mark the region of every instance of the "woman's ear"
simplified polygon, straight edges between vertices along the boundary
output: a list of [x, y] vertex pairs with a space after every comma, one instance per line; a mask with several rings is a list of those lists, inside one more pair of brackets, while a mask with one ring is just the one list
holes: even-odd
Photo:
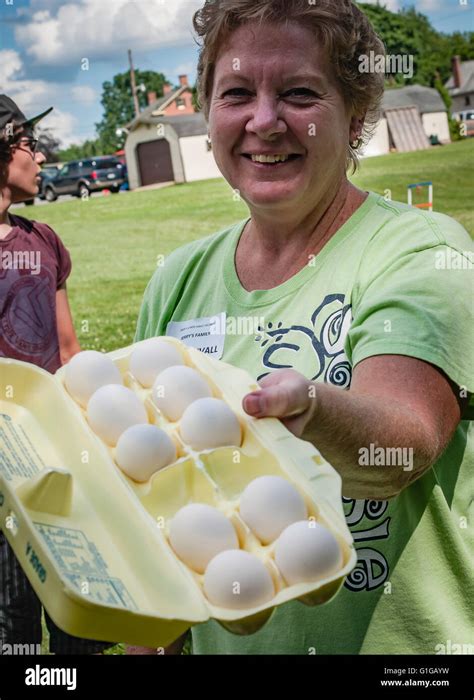
[[365, 121], [365, 114], [360, 117], [354, 116], [351, 118], [349, 136], [349, 142], [352, 143], [356, 141], [361, 137]]

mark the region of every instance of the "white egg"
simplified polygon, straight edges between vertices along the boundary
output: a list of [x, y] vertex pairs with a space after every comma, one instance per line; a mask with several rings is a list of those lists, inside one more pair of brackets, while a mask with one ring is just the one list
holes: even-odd
[[330, 576], [338, 571], [342, 567], [343, 561], [342, 552], [336, 539], [330, 531], [316, 521], [306, 520], [291, 525], [283, 531], [276, 543], [275, 550], [275, 561], [285, 581], [290, 585], [302, 582], [313, 582]]
[[77, 402], [85, 409], [91, 396], [101, 387], [105, 385], [112, 384], [122, 385], [123, 383], [119, 370], [110, 358], [104, 354], [93, 350], [88, 350], [77, 353], [67, 364], [65, 368], [64, 382], [68, 391]]
[[157, 406], [169, 420], [174, 421], [179, 419], [189, 404], [198, 399], [212, 396], [212, 392], [211, 388], [205, 379], [195, 369], [185, 366], [173, 366], [166, 369], [159, 374], [154, 382], [152, 394], [154, 402]]
[[112, 384], [100, 388], [91, 397], [87, 406], [87, 418], [93, 430], [110, 446], [115, 446], [121, 434], [128, 428], [135, 424], [148, 423], [147, 413], [142, 403], [133, 391], [123, 386]]
[[240, 514], [242, 518], [263, 544], [268, 544], [274, 541], [287, 526], [297, 521], [305, 519], [307, 515], [307, 509], [303, 498], [294, 486], [284, 478], [277, 476], [263, 476], [251, 481], [241, 494], [240, 503]]
[[180, 433], [183, 441], [196, 450], [202, 450], [224, 446], [241, 446], [241, 428], [237, 417], [225, 402], [219, 399], [206, 397], [195, 401], [188, 406], [182, 416], [180, 423]]
[[151, 338], [138, 345], [133, 351], [130, 358], [129, 366], [129, 370], [144, 387], [151, 388], [158, 374], [168, 367], [183, 364], [183, 357], [179, 349], [170, 342], [157, 338]]
[[247, 609], [257, 607], [271, 600], [275, 594], [274, 584], [269, 572], [258, 557], [246, 551], [241, 550], [223, 551], [214, 557], [206, 569], [204, 580], [204, 591], [206, 596], [211, 603], [220, 607], [239, 609]]
[[145, 424], [137, 424], [125, 430], [118, 439], [115, 456], [116, 462], [123, 472], [136, 481], [141, 482], [147, 481], [155, 472], [176, 460], [176, 448], [172, 440], [166, 432], [155, 425]]
[[224, 550], [238, 548], [239, 544], [237, 535], [233, 525], [220, 511], [210, 505], [194, 503], [183, 507], [175, 515], [170, 523], [169, 538], [172, 548], [181, 560], [188, 566], [199, 573], [204, 573], [206, 566], [215, 555]]

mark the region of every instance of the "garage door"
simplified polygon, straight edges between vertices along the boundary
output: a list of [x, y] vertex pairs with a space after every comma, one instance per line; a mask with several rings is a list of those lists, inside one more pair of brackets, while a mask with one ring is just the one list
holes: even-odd
[[156, 140], [140, 143], [137, 148], [138, 161], [140, 176], [141, 186], [164, 182], [174, 181], [174, 177], [169, 142], [165, 139]]
[[391, 137], [395, 147], [398, 152], [407, 152], [419, 150], [428, 149], [429, 145], [428, 139], [424, 131], [420, 115], [416, 106], [408, 106], [399, 108], [387, 109], [385, 113], [387, 120]]

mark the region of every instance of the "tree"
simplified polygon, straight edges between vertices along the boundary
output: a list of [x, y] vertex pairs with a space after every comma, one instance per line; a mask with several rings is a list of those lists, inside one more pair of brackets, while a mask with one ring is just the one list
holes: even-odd
[[50, 129], [43, 129], [37, 128], [38, 145], [38, 149], [45, 157], [47, 163], [52, 163], [58, 161], [58, 153], [61, 141], [53, 136]]
[[[111, 81], [104, 82], [101, 103], [104, 109], [104, 115], [101, 122], [96, 125], [98, 135], [104, 150], [111, 153], [123, 147], [127, 133], [117, 136], [116, 131], [130, 122], [134, 119], [135, 113], [132, 93], [130, 73], [126, 72], [115, 75]], [[140, 109], [145, 109], [148, 103], [146, 94], [151, 91], [156, 92], [158, 97], [163, 95], [163, 86], [166, 81], [164, 74], [151, 71], [135, 70], [136, 86], [145, 85], [145, 90], [137, 89], [138, 98]]]
[[414, 73], [412, 79], [400, 74], [388, 77], [387, 86], [418, 84], [434, 87], [437, 79], [444, 83], [449, 77], [451, 73], [451, 60], [453, 55], [459, 54], [464, 61], [474, 56], [474, 33], [457, 33], [450, 35], [440, 33], [435, 30], [427, 17], [413, 8], [405, 9], [397, 13], [391, 12], [381, 5], [370, 5], [366, 3], [359, 3], [361, 9], [368, 16], [376, 31], [385, 44], [387, 54], [413, 56], [414, 64]]
[[192, 105], [195, 111], [197, 112], [201, 111], [201, 107], [198, 101], [198, 95], [197, 86], [195, 85], [192, 89]]
[[104, 150], [100, 139], [94, 140], [87, 140], [81, 144], [74, 144], [65, 149], [58, 151], [56, 155], [58, 162], [67, 162], [73, 160], [78, 160], [100, 155], [107, 155], [115, 152], [111, 150], [109, 154]]
[[452, 51], [452, 55], [459, 55], [463, 61], [474, 60], [474, 32], [454, 32], [451, 36], [447, 35], [451, 45]]

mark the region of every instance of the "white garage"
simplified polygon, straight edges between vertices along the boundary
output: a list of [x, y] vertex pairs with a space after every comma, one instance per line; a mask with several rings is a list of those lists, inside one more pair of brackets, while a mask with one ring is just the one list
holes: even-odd
[[130, 188], [134, 189], [138, 187], [164, 182], [173, 182], [180, 183], [222, 177], [208, 143], [206, 122], [202, 113], [168, 117], [164, 116], [155, 117], [146, 110], [130, 125], [130, 131], [125, 142], [125, 150]]
[[[377, 126], [373, 137], [366, 147], [363, 156], [369, 157], [388, 153], [397, 146], [396, 140], [396, 134], [392, 132], [389, 123], [396, 124], [409, 107], [417, 114], [419, 131], [423, 136], [424, 145], [420, 144], [420, 139], [415, 140], [419, 147], [429, 147], [429, 137], [436, 137], [442, 143], [451, 143], [447, 109], [440, 95], [436, 89], [418, 85], [414, 85], [405, 87], [390, 89], [385, 91], [382, 104], [382, 117]], [[414, 150], [410, 146], [401, 150]]]

